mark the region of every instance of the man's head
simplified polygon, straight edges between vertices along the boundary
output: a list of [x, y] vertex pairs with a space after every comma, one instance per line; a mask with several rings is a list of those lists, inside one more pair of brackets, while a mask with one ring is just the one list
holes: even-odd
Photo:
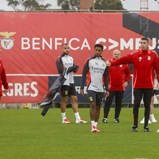
[[147, 50], [149, 45], [149, 39], [145, 37], [142, 37], [140, 41], [140, 46], [141, 50]]
[[62, 48], [63, 54], [69, 54], [70, 50], [69, 45], [67, 43], [63, 43], [65, 44], [62, 44]]
[[121, 56], [121, 54], [119, 50], [114, 50], [113, 53], [113, 58], [115, 59], [119, 59]]
[[95, 44], [94, 49], [95, 56], [100, 57], [103, 51], [103, 45], [99, 44]]

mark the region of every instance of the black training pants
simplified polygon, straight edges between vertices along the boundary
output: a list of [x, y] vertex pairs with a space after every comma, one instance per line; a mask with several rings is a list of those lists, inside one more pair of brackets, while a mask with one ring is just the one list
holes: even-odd
[[104, 118], [107, 118], [110, 110], [110, 107], [112, 103], [114, 97], [115, 95], [115, 112], [114, 119], [118, 119], [120, 114], [122, 101], [124, 93], [124, 91], [109, 91], [109, 95], [106, 99], [104, 107]]
[[150, 88], [135, 88], [134, 91], [134, 105], [133, 109], [134, 121], [134, 126], [138, 127], [138, 119], [139, 109], [142, 98], [143, 98], [144, 105], [145, 109], [144, 116], [145, 117], [144, 128], [148, 126], [148, 122], [150, 113], [150, 107], [151, 99], [153, 91], [153, 87], [152, 89]]

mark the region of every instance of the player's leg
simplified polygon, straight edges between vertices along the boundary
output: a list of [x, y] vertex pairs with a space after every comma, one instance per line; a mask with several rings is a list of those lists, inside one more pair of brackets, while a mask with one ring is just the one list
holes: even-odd
[[97, 128], [97, 127], [100, 115], [100, 110], [102, 102], [103, 96], [104, 94], [101, 92], [96, 92], [96, 97], [95, 110], [95, 126], [97, 130], [95, 131], [99, 132], [101, 131]]
[[140, 104], [142, 97], [142, 89], [139, 89], [135, 88], [134, 91], [134, 99], [133, 114], [134, 120], [133, 124], [132, 131], [137, 131], [138, 125], [138, 117]]
[[67, 124], [71, 123], [70, 122], [67, 118], [66, 115], [66, 109], [68, 97], [68, 88], [69, 90], [68, 86], [62, 86], [61, 93], [61, 109], [62, 123]]
[[154, 112], [154, 96], [156, 95], [156, 91], [158, 90], [153, 90], [155, 91], [151, 99], [150, 110], [150, 120], [152, 123], [156, 123], [158, 121], [155, 119]]
[[69, 96], [71, 97], [71, 101], [72, 107], [76, 120], [75, 122], [78, 123], [88, 123], [88, 122], [81, 118], [79, 113], [78, 106], [78, 99], [76, 93], [75, 86], [73, 85], [71, 85], [69, 89]]
[[88, 91], [88, 96], [90, 104], [90, 112], [91, 126], [91, 132], [100, 132], [99, 128], [98, 130], [97, 127], [98, 121], [98, 117], [96, 117], [100, 115], [95, 113], [97, 113], [96, 110], [97, 112], [96, 103], [96, 92], [94, 91], [88, 90], [87, 93]]
[[145, 108], [144, 116], [145, 118], [144, 127], [144, 131], [146, 132], [150, 132], [149, 128], [148, 127], [148, 122], [150, 114], [150, 105], [153, 92], [153, 89], [145, 89], [143, 91], [144, 95], [143, 99]]
[[115, 96], [115, 112], [114, 121], [115, 123], [119, 123], [119, 118], [121, 110], [122, 101], [124, 93], [124, 91], [116, 91]]
[[105, 103], [104, 104], [104, 116], [102, 120], [103, 123], [107, 123], [108, 121], [108, 116], [110, 109], [114, 96], [115, 92], [113, 91], [109, 91], [109, 95], [106, 99]]

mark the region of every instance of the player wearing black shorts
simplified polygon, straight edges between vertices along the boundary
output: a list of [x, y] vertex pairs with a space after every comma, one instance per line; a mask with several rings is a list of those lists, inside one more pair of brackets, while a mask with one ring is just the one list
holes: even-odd
[[[97, 127], [98, 122], [100, 114], [100, 109], [102, 101], [102, 99], [104, 96], [105, 91], [107, 96], [110, 93], [106, 90], [108, 90], [108, 72], [105, 60], [103, 59], [101, 55], [103, 51], [103, 45], [99, 44], [96, 44], [94, 47], [94, 53], [95, 55], [87, 60], [86, 64], [84, 66], [82, 74], [82, 78], [81, 85], [80, 94], [83, 95], [84, 95], [84, 86], [87, 85], [88, 99], [89, 97], [90, 105], [90, 110], [91, 128], [91, 132], [100, 132], [100, 131]], [[86, 83], [87, 81], [87, 84]]]
[[78, 66], [74, 65], [74, 61], [72, 57], [69, 54], [70, 50], [68, 44], [63, 44], [62, 47], [62, 52], [61, 56], [57, 58], [56, 63], [57, 69], [59, 74], [60, 74], [64, 73], [65, 81], [61, 89], [61, 97], [62, 95], [61, 102], [61, 107], [62, 123], [65, 124], [70, 124], [70, 121], [67, 119], [66, 114], [66, 109], [68, 98], [69, 96], [71, 99], [72, 106], [76, 120], [75, 123], [87, 123], [87, 121], [83, 120], [80, 116], [78, 110], [78, 101], [75, 88], [74, 81], [74, 72], [77, 72], [78, 68]]

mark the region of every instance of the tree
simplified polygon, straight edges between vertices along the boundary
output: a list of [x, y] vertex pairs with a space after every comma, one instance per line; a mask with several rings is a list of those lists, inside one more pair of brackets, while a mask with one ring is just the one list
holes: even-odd
[[124, 9], [120, 0], [96, 0], [95, 5], [95, 7], [94, 8], [98, 10], [124, 10]]
[[58, 0], [58, 4], [61, 5], [61, 9], [64, 10], [79, 10], [80, 8], [80, 0]]
[[15, 11], [18, 10], [30, 11], [37, 10], [44, 10], [48, 9], [51, 5], [52, 4], [47, 4], [43, 5], [38, 2], [38, 0], [7, 0], [8, 4], [8, 6], [11, 6]]

